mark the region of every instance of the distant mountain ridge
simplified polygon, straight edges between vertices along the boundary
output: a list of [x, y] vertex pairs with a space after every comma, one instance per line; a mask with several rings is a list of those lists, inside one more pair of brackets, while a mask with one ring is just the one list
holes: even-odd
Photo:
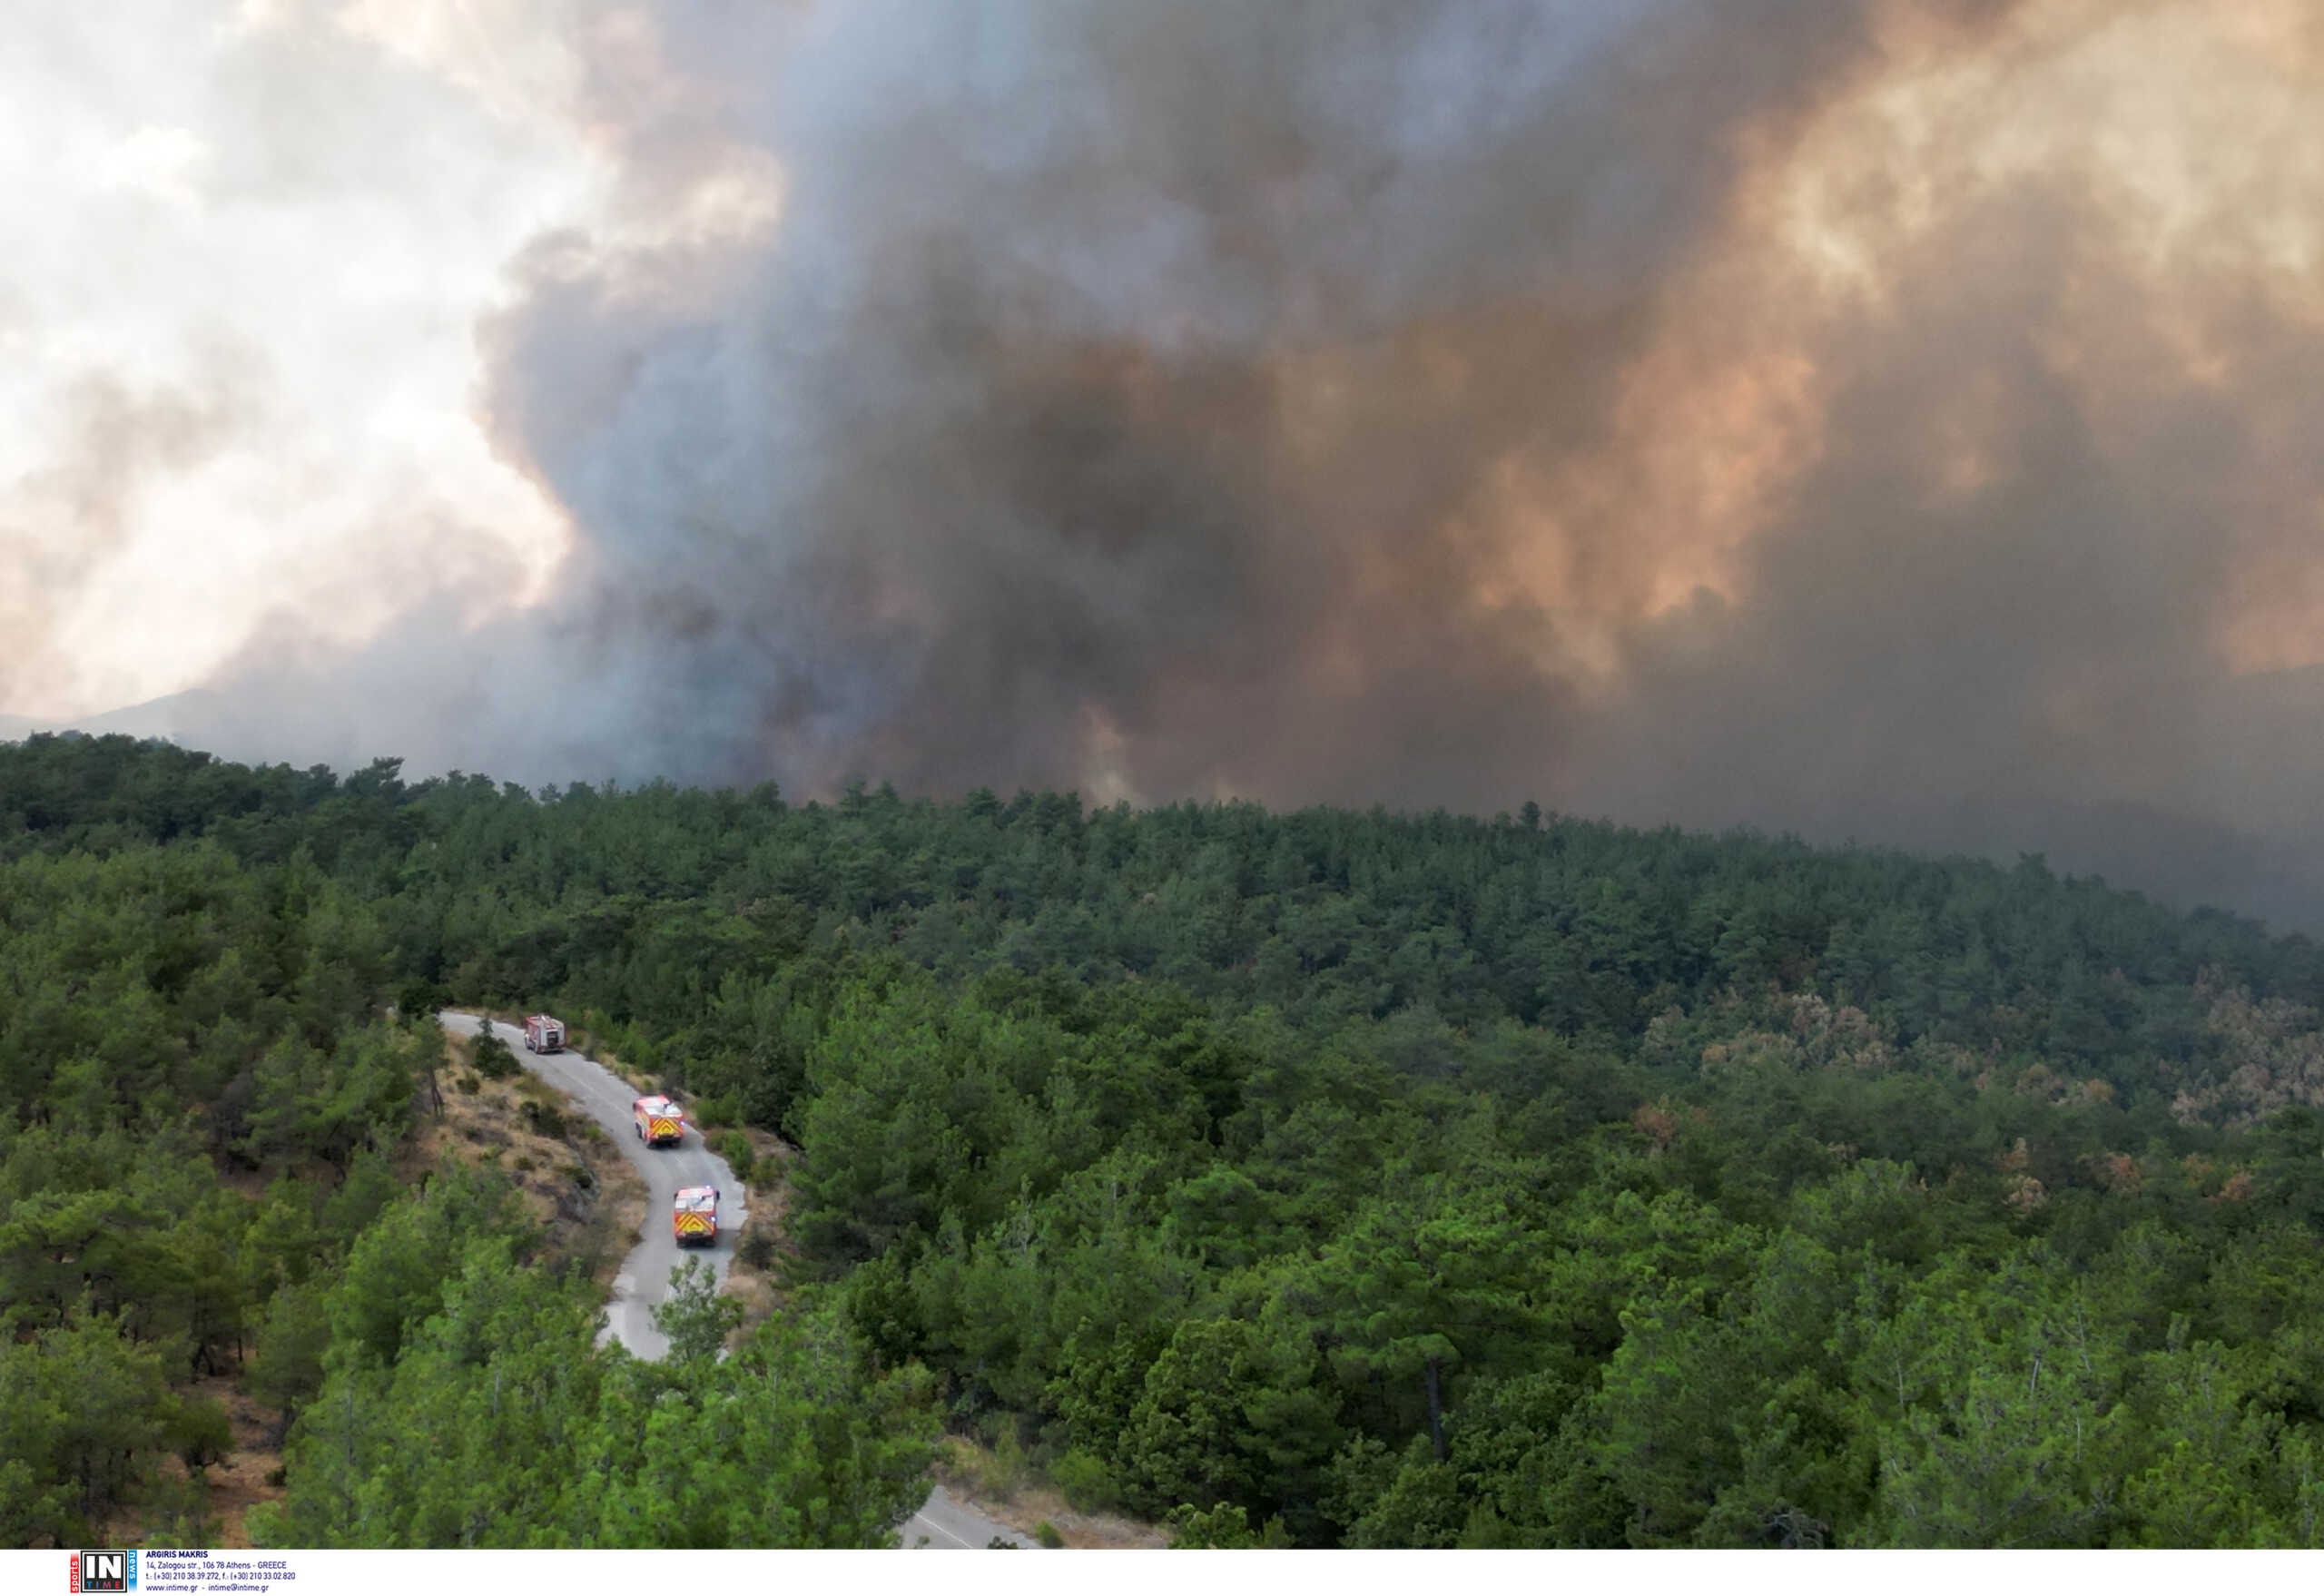
[[[214, 717], [222, 700], [214, 691], [197, 688], [85, 716], [26, 716], [0, 714], [0, 740], [16, 741], [36, 733], [78, 731], [94, 735], [118, 734], [182, 742], [187, 732]], [[250, 752], [222, 749], [209, 751], [247, 764]]]

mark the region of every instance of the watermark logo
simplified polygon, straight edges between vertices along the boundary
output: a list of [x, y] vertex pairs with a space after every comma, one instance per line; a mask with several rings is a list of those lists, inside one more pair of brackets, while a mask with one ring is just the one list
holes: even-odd
[[137, 1552], [133, 1550], [82, 1550], [75, 1553], [72, 1567], [70, 1591], [76, 1593], [128, 1593], [138, 1590]]

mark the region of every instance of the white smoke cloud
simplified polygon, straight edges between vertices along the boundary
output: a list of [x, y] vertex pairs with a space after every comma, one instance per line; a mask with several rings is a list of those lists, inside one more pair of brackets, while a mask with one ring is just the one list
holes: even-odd
[[[344, 644], [375, 634], [438, 576], [412, 564], [480, 565], [521, 589], [537, 590], [567, 539], [560, 509], [495, 456], [475, 410], [475, 328], [522, 241], [596, 203], [608, 168], [572, 131], [575, 54], [541, 5], [109, 3], [27, 9], [0, 59], [0, 585], [11, 626], [0, 653], [0, 711], [73, 714], [190, 685], [235, 653], [271, 611], [304, 616]], [[103, 458], [107, 442], [86, 430], [185, 407], [220, 410], [231, 414], [194, 448], [144, 449], [96, 521], [75, 517], [53, 491], [60, 477]]]

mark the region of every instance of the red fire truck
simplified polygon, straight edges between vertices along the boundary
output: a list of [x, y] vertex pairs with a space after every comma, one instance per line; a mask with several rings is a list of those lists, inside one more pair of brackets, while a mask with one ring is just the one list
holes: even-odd
[[524, 1043], [529, 1052], [552, 1054], [563, 1050], [566, 1039], [566, 1028], [561, 1020], [545, 1014], [535, 1014], [525, 1017], [523, 1030]]
[[718, 1232], [717, 1209], [719, 1192], [714, 1186], [680, 1188], [675, 1194], [673, 1215], [674, 1239], [678, 1246], [716, 1245]]
[[634, 1129], [640, 1139], [651, 1146], [676, 1145], [684, 1140], [684, 1114], [681, 1108], [665, 1096], [656, 1094], [635, 1099], [633, 1105]]

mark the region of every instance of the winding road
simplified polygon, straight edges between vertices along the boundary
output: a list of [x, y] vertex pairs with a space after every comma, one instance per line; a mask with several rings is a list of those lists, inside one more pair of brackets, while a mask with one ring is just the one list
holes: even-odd
[[[667, 1339], [653, 1325], [652, 1310], [667, 1294], [670, 1274], [682, 1259], [666, 1221], [676, 1191], [682, 1186], [714, 1185], [721, 1192], [720, 1238], [711, 1249], [694, 1249], [723, 1281], [732, 1256], [733, 1238], [746, 1217], [747, 1193], [724, 1159], [712, 1153], [691, 1124], [676, 1148], [650, 1148], [635, 1137], [631, 1109], [636, 1093], [609, 1069], [574, 1051], [537, 1056], [525, 1050], [519, 1028], [448, 1010], [438, 1015], [448, 1032], [473, 1038], [487, 1031], [502, 1039], [532, 1074], [565, 1094], [611, 1136], [643, 1177], [650, 1197], [639, 1242], [624, 1259], [615, 1282], [602, 1339], [616, 1340], [643, 1358], [658, 1359], [667, 1352]], [[1034, 1542], [953, 1500], [939, 1486], [901, 1532], [905, 1548], [982, 1549], [997, 1537], [1014, 1546], [1031, 1547]]]

